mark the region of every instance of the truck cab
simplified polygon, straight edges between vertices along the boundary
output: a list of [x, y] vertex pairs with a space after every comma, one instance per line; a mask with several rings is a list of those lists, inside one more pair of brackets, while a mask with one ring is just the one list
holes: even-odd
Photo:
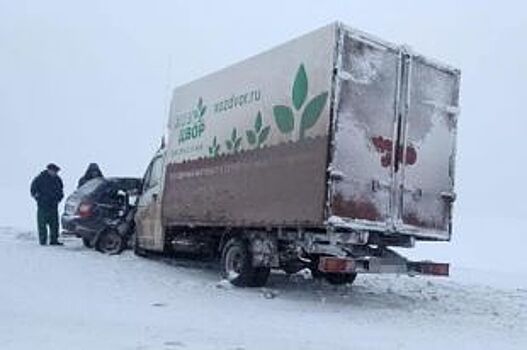
[[148, 166], [144, 176], [142, 194], [138, 201], [135, 218], [136, 226], [136, 247], [146, 250], [162, 252], [164, 248], [164, 240], [163, 229], [161, 219], [162, 199], [164, 176], [164, 157], [165, 151], [162, 147], [153, 157]]

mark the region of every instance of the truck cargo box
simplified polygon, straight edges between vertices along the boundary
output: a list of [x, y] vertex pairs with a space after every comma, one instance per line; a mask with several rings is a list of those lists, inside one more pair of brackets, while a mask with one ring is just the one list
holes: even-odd
[[174, 90], [169, 121], [161, 220], [165, 226], [200, 226], [271, 227], [377, 231], [387, 234], [406, 234], [421, 239], [450, 240], [452, 207], [454, 199], [454, 165], [459, 86], [459, 71], [415, 53], [405, 47], [388, 43], [340, 24], [335, 23]]

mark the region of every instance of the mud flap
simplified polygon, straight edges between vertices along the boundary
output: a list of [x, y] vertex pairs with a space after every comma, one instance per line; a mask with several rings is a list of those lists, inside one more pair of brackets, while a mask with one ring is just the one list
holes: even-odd
[[272, 237], [268, 234], [256, 233], [250, 233], [248, 237], [250, 244], [249, 246], [252, 254], [252, 260], [253, 266], [258, 267], [279, 267], [279, 257], [277, 243], [276, 239]]
[[327, 273], [388, 273], [416, 275], [449, 276], [449, 263], [437, 263], [429, 261], [422, 261], [416, 262], [408, 261], [404, 258], [395, 254], [389, 254], [392, 256], [382, 257], [367, 256], [356, 259], [345, 257], [329, 256], [321, 257], [318, 266], [319, 271]]

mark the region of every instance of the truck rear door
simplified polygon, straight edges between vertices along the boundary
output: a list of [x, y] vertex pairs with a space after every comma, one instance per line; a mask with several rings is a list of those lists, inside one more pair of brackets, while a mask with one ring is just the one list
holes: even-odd
[[421, 238], [446, 240], [450, 238], [451, 226], [451, 208], [454, 197], [453, 181], [459, 77], [458, 71], [429, 61], [421, 56], [410, 53], [403, 47], [393, 45], [359, 32], [343, 28], [340, 33], [333, 118], [333, 148], [330, 163], [329, 216], [335, 222], [359, 229], [405, 233]]
[[333, 126], [335, 138], [332, 165], [331, 215], [349, 220], [357, 227], [371, 228], [385, 231], [393, 225], [392, 193], [393, 189], [393, 151], [397, 120], [396, 106], [398, 101], [400, 55], [398, 49], [344, 31], [340, 38], [336, 99], [336, 116]]
[[402, 111], [402, 121], [404, 128], [400, 136], [400, 157], [397, 181], [398, 211], [396, 225], [399, 232], [413, 232], [432, 238], [449, 239], [451, 232], [451, 220], [452, 204], [455, 198], [454, 187], [454, 166], [459, 80], [459, 72], [429, 61], [422, 56], [414, 55], [405, 55], [405, 59], [404, 94], [406, 108]]

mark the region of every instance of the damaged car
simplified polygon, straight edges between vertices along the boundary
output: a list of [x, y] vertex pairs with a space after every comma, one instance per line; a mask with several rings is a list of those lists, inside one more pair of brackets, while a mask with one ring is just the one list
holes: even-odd
[[111, 177], [109, 178], [96, 178], [87, 182], [71, 194], [67, 199], [61, 221], [64, 235], [73, 235], [82, 239], [84, 245], [89, 248], [94, 248], [101, 252], [109, 254], [119, 254], [127, 247], [135, 230], [133, 217], [135, 213], [137, 199], [140, 194], [142, 186], [142, 179], [136, 178]]

